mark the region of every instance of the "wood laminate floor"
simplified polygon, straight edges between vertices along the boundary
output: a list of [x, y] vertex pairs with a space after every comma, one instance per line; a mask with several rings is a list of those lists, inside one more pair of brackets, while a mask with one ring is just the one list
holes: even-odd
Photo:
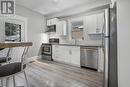
[[[83, 69], [76, 67], [68, 65], [55, 62], [48, 61], [42, 60], [37, 60], [33, 62], [28, 64], [28, 66], [26, 70], [26, 71], [30, 85], [30, 87], [102, 87], [102, 84], [103, 78], [101, 73], [97, 73], [96, 71], [85, 69]], [[22, 85], [25, 85], [24, 75], [22, 74], [20, 74], [16, 76], [16, 82], [17, 86], [22, 87], [24, 86]], [[10, 87], [13, 87], [12, 80], [12, 78], [10, 78]]]

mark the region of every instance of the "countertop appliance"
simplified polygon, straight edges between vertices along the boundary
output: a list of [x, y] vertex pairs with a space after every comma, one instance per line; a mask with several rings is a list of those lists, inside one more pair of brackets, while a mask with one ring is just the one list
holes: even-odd
[[47, 31], [45, 32], [56, 32], [56, 25], [49, 25], [51, 26], [47, 26]]
[[49, 41], [49, 43], [43, 43], [42, 46], [42, 59], [53, 61], [52, 56], [52, 44], [59, 44], [59, 39], [57, 38], [50, 38]]
[[109, 8], [105, 10], [105, 26], [104, 26], [105, 28], [103, 32], [103, 48], [104, 48], [103, 50], [105, 55], [105, 59], [104, 74], [104, 86], [102, 87], [118, 87], [118, 74], [117, 70], [118, 72], [117, 67], [117, 20], [116, 5], [116, 1], [112, 8]]
[[80, 50], [81, 54], [80, 52], [81, 56], [80, 59], [81, 57], [81, 64], [80, 62], [81, 66], [81, 67], [90, 69], [95, 70], [97, 71], [98, 67], [98, 58], [97, 54], [98, 56], [98, 51], [97, 47], [81, 47]]

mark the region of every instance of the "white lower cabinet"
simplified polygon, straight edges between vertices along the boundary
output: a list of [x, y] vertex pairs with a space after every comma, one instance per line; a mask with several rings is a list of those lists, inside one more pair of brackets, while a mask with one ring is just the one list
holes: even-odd
[[80, 47], [76, 46], [65, 46], [57, 45], [53, 45], [52, 48], [52, 57], [54, 61], [57, 61], [65, 63], [70, 64], [77, 66], [81, 67], [80, 66]]
[[80, 66], [80, 47], [79, 47], [74, 46], [70, 47], [70, 55], [71, 55], [70, 59], [71, 59], [70, 63], [74, 65]]

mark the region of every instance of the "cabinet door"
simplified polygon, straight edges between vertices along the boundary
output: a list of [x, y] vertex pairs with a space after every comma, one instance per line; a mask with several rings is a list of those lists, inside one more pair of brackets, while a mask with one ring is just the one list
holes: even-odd
[[104, 13], [101, 13], [97, 14], [97, 31], [96, 29], [97, 33], [102, 33], [103, 28], [104, 24]]
[[51, 21], [49, 20], [47, 20], [47, 26], [50, 26], [51, 25]]
[[52, 56], [53, 60], [58, 60], [59, 58], [59, 46], [57, 45], [52, 45]]
[[68, 46], [64, 46], [54, 45], [52, 47], [52, 54], [53, 52], [52, 56], [54, 60], [66, 63], [69, 63], [69, 57], [70, 59], [69, 51], [69, 47]]
[[57, 45], [53, 45], [52, 48], [52, 56], [53, 60], [60, 61], [64, 61], [63, 57], [62, 56], [63, 50], [62, 52], [62, 47]]
[[67, 28], [66, 21], [60, 21], [56, 23], [56, 33], [59, 35], [63, 36], [67, 35], [67, 30], [66, 26]]
[[95, 15], [91, 15], [86, 17], [87, 26], [88, 34], [95, 34], [96, 33], [97, 23], [97, 16]]
[[55, 24], [60, 20], [58, 18], [55, 18], [47, 20], [47, 26], [53, 25], [57, 25]]
[[75, 46], [71, 46], [73, 47], [70, 47], [70, 57], [71, 55], [70, 59], [71, 57], [70, 63], [72, 64], [80, 67], [80, 47]]
[[67, 35], [67, 22], [66, 21], [62, 21], [62, 25], [63, 29], [62, 32], [63, 30], [62, 35], [65, 36]]
[[62, 35], [62, 31], [63, 33], [62, 29], [62, 25], [61, 21], [60, 21], [56, 23], [56, 31], [57, 35]]
[[69, 52], [70, 47], [68, 46], [62, 46], [62, 51], [61, 55], [62, 53], [63, 62], [70, 64], [70, 50]]
[[52, 56], [54, 61], [57, 61], [69, 64], [75, 65], [80, 67], [80, 47], [72, 46], [65, 46], [53, 45], [52, 48], [53, 53]]
[[51, 25], [56, 25], [56, 23], [60, 20], [58, 18], [54, 18], [52, 19], [51, 20]]

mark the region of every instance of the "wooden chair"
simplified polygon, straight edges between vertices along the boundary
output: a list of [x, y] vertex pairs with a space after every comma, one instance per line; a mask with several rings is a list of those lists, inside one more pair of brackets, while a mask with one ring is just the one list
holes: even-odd
[[[24, 73], [25, 78], [27, 86], [28, 87], [29, 87], [28, 81], [27, 78], [25, 71], [26, 66], [25, 62], [25, 58], [28, 50], [28, 47], [25, 47], [23, 53], [21, 57], [21, 61], [20, 62], [16, 62], [4, 65], [0, 66], [0, 79], [6, 79], [6, 87], [9, 87], [9, 78], [12, 77], [13, 77], [13, 83], [14, 87], [16, 87], [15, 78], [16, 75], [20, 73]], [[2, 82], [1, 86], [2, 84], [2, 87], [3, 87], [3, 82]]]

